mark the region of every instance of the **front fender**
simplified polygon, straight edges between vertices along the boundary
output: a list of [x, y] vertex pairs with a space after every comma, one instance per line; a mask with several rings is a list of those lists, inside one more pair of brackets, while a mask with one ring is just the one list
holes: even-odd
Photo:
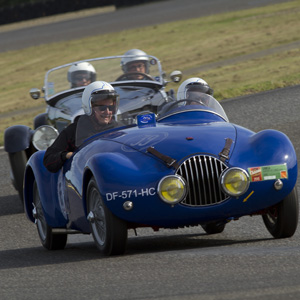
[[[109, 209], [116, 215], [121, 218], [124, 218], [124, 210], [120, 210], [120, 201], [125, 201], [131, 190], [140, 201], [152, 198], [156, 194], [157, 182], [164, 176], [174, 174], [175, 170], [173, 168], [169, 168], [159, 160], [153, 158], [149, 155], [139, 152], [135, 152], [131, 153], [126, 153], [126, 155], [119, 153], [106, 153], [95, 155], [87, 162], [86, 171], [84, 178], [84, 186], [87, 187], [90, 172], [93, 173], [103, 199]], [[112, 201], [116, 194], [119, 201]], [[83, 194], [83, 201], [86, 201], [85, 192]]]
[[41, 126], [44, 125], [48, 125], [48, 121], [47, 123], [48, 118], [48, 114], [46, 113], [42, 113], [38, 115], [34, 118], [34, 129], [36, 129]]
[[15, 125], [10, 127], [9, 127], [5, 130], [4, 135], [4, 148], [6, 152], [11, 153], [19, 152], [20, 151], [25, 150], [30, 147], [31, 140], [33, 133], [32, 129], [24, 125]]
[[[98, 184], [98, 186], [102, 192], [107, 191], [111, 191], [117, 188], [121, 183], [129, 188], [136, 185], [141, 177], [140, 172], [143, 167], [141, 165], [142, 161], [138, 158], [141, 156], [143, 160], [144, 168], [148, 169], [153, 167], [154, 161], [153, 159], [142, 153], [138, 152], [133, 152], [135, 153], [130, 155], [126, 155], [119, 153], [104, 153], [95, 155], [89, 159], [86, 166], [94, 175]], [[155, 163], [161, 166], [159, 167], [162, 168], [162, 164], [157, 162]], [[147, 165], [148, 160], [152, 163]], [[136, 158], [135, 160], [130, 156], [134, 156]]]
[[59, 177], [61, 171], [54, 173], [49, 172], [43, 165], [43, 160], [45, 151], [38, 151], [32, 155], [27, 163], [25, 171], [24, 180], [24, 201], [25, 211], [28, 218], [34, 223], [35, 220], [32, 214], [33, 204], [33, 187], [34, 181], [36, 181], [39, 193], [40, 199], [43, 209], [45, 218], [48, 225], [54, 228], [60, 228], [65, 227], [67, 223], [67, 219], [63, 214], [61, 210], [58, 193]]
[[232, 165], [246, 169], [250, 167], [257, 167], [277, 165], [286, 164], [288, 172], [288, 179], [284, 181], [285, 192], [289, 194], [295, 186], [298, 174], [297, 159], [296, 153], [292, 143], [288, 137], [283, 133], [279, 131], [270, 129], [260, 131], [251, 135], [243, 135], [243, 128], [237, 127], [237, 138], [235, 142], [234, 150], [229, 162]]

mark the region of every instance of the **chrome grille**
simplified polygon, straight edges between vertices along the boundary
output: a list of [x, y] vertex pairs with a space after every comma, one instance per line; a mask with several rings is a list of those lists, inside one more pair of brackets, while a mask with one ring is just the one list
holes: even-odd
[[181, 164], [176, 173], [184, 178], [188, 184], [188, 192], [186, 198], [180, 203], [189, 206], [204, 206], [213, 205], [221, 202], [229, 198], [221, 189], [219, 183], [219, 179], [222, 172], [224, 170], [227, 168], [223, 162], [216, 158], [211, 156], [205, 155], [196, 155], [188, 159]]

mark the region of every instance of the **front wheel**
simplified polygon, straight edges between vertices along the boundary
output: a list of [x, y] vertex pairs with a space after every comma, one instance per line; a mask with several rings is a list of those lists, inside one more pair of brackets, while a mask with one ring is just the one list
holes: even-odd
[[89, 183], [87, 192], [88, 218], [90, 222], [91, 229], [94, 240], [97, 247], [104, 255], [120, 255], [125, 253], [128, 235], [127, 230], [127, 226], [126, 222], [118, 218], [110, 212], [110, 211], [106, 206], [101, 196], [98, 188], [94, 178], [92, 178]]
[[35, 180], [33, 188], [33, 201], [35, 209], [34, 210], [34, 216], [36, 220], [37, 230], [43, 247], [49, 250], [57, 250], [64, 249], [66, 245], [67, 241], [67, 234], [55, 234], [52, 232], [52, 228], [47, 224], [40, 199], [39, 193], [37, 185]]
[[267, 213], [262, 216], [265, 225], [267, 229], [274, 238], [287, 238], [293, 236], [297, 228], [298, 222], [299, 207], [297, 190], [295, 186], [290, 194], [284, 198], [281, 202], [274, 206], [268, 209]]

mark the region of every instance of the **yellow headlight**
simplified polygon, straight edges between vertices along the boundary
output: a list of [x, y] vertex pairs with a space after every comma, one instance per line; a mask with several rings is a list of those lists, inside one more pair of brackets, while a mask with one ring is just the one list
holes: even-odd
[[236, 197], [241, 195], [245, 193], [248, 189], [250, 183], [248, 174], [245, 170], [238, 168], [231, 168], [226, 170], [225, 170], [221, 177], [221, 185], [225, 193], [231, 196], [235, 196]]
[[161, 199], [167, 203], [171, 204], [175, 204], [183, 200], [186, 194], [186, 184], [183, 178], [179, 176], [175, 175], [171, 175], [165, 177], [160, 180], [158, 187], [158, 193]]

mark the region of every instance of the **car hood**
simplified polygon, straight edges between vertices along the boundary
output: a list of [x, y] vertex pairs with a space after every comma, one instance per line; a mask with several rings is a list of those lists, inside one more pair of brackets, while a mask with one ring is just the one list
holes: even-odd
[[162, 154], [167, 155], [177, 160], [181, 159], [196, 153], [204, 153], [218, 156], [224, 147], [227, 138], [232, 139], [233, 143], [231, 149], [232, 151], [236, 137], [236, 129], [234, 125], [226, 122], [214, 122], [210, 123], [193, 125], [178, 125], [170, 124], [166, 125], [158, 124], [154, 127], [139, 128], [137, 127], [125, 129], [103, 137], [102, 138], [107, 138], [112, 139], [122, 144], [121, 149], [125, 152], [132, 152], [137, 151], [146, 153], [149, 147], [153, 147]]

